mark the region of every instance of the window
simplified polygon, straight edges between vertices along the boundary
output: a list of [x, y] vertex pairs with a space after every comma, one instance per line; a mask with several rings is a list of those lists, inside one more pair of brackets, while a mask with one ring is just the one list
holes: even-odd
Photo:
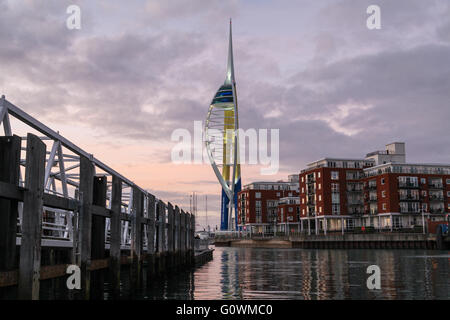
[[331, 186], [332, 192], [339, 192], [339, 184], [337, 183], [332, 183]]
[[322, 207], [320, 205], [319, 210], [319, 212], [322, 213]]
[[424, 212], [428, 211], [427, 207], [427, 203], [422, 203], [422, 209]]
[[450, 197], [450, 191], [447, 191], [447, 197]]
[[322, 177], [321, 176], [321, 174], [322, 173], [318, 172], [318, 178]]
[[426, 184], [426, 178], [421, 178], [421, 184]]
[[293, 212], [293, 208], [291, 207], [289, 207], [288, 210], [289, 212]]
[[305, 209], [302, 209], [302, 215], [305, 215]]
[[302, 204], [306, 203], [305, 202], [305, 198], [302, 198]]
[[450, 203], [448, 203], [448, 211], [450, 211]]
[[382, 209], [385, 210], [386, 210], [386, 203], [383, 203], [382, 205]]
[[302, 194], [304, 194], [304, 187], [302, 187]]
[[304, 177], [302, 176], [301, 181], [303, 184], [304, 181]]
[[382, 191], [382, 197], [385, 198], [386, 196], [386, 191]]
[[277, 197], [280, 197], [280, 192], [277, 192]]
[[256, 192], [255, 194], [255, 198], [261, 198], [261, 193], [260, 192]]
[[384, 185], [385, 183], [385, 178], [382, 178], [381, 180], [381, 184]]
[[322, 201], [322, 198], [320, 194], [319, 197], [319, 201]]
[[256, 201], [255, 204], [256, 208], [260, 208], [261, 206], [261, 201]]
[[427, 196], [427, 191], [425, 190], [422, 191], [422, 196], [425, 197]]
[[446, 179], [446, 184], [450, 184], [450, 179]]
[[332, 203], [334, 203], [338, 204], [340, 201], [340, 197], [339, 193], [332, 193]]
[[318, 189], [321, 190], [321, 183], [318, 184]]
[[337, 171], [331, 171], [331, 179], [334, 180], [338, 180], [339, 178], [339, 172]]
[[332, 204], [332, 214], [334, 215], [338, 215], [340, 212], [340, 205], [338, 204]]

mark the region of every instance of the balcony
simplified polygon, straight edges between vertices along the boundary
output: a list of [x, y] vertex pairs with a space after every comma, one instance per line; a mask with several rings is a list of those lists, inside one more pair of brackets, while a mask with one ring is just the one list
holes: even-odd
[[417, 209], [409, 208], [405, 210], [400, 209], [400, 213], [411, 214], [419, 214], [419, 210]]
[[430, 195], [429, 197], [429, 201], [432, 202], [442, 202], [444, 201], [444, 197], [442, 195], [436, 196], [438, 195]]
[[428, 211], [432, 214], [444, 214], [445, 212], [444, 208], [437, 208], [439, 209], [430, 208], [430, 211]]
[[377, 202], [377, 196], [370, 196], [369, 198], [369, 202]]
[[417, 183], [405, 182], [399, 182], [398, 185], [399, 188], [402, 188], [415, 189], [419, 188], [419, 185]]
[[429, 183], [428, 185], [429, 189], [443, 189], [443, 184], [441, 183]]
[[400, 195], [399, 198], [400, 201], [419, 201], [419, 199], [420, 199], [418, 195]]
[[369, 184], [368, 187], [369, 190], [376, 190], [377, 189], [377, 185], [375, 184]]

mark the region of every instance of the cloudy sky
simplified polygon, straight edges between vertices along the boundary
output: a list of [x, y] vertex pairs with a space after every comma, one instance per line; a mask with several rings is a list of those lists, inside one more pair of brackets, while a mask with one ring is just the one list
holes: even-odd
[[[406, 141], [408, 162], [450, 163], [450, 2], [446, 0], [363, 0], [293, 1], [241, 0], [138, 0], [130, 1], [0, 0], [0, 94], [5, 94], [7, 99], [77, 144], [158, 197], [189, 208], [189, 192], [196, 191], [199, 195], [199, 216], [205, 213], [204, 195], [208, 195], [209, 224], [219, 224], [220, 188], [209, 164], [174, 165], [169, 158], [175, 142], [171, 141], [171, 132], [180, 127], [193, 132], [193, 121], [204, 120], [212, 96], [224, 80], [227, 55], [228, 19], [232, 17], [240, 124], [242, 128], [280, 129], [280, 171], [274, 176], [261, 176], [258, 165], [242, 165], [243, 184], [256, 180], [278, 180], [300, 171], [307, 163], [325, 156], [360, 157], [393, 141]], [[67, 7], [73, 3], [81, 7], [81, 30], [70, 30], [66, 27]], [[366, 27], [367, 7], [375, 3], [381, 7], [381, 30], [370, 30]]]

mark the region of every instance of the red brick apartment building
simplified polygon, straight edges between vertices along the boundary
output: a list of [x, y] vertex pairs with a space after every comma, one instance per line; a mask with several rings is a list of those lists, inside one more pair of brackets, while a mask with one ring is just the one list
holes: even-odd
[[405, 144], [396, 142], [386, 146], [386, 150], [369, 153], [364, 159], [340, 159], [326, 158], [312, 163], [300, 173], [299, 185], [300, 189], [301, 230], [305, 230], [309, 233], [313, 232], [342, 231], [356, 227], [372, 227], [376, 229], [387, 229], [412, 228], [416, 226], [422, 226], [425, 219], [440, 220], [450, 211], [450, 165], [426, 164], [406, 164]]
[[244, 186], [242, 191], [238, 195], [238, 225], [244, 229], [256, 233], [273, 233], [277, 224], [277, 208], [280, 200], [287, 197], [298, 199], [298, 175], [290, 175], [289, 181], [265, 182], [264, 181], [251, 183]]
[[274, 230], [287, 232], [300, 231], [310, 233], [344, 232], [355, 227], [371, 227], [375, 229], [391, 230], [423, 226], [425, 219], [442, 220], [450, 211], [450, 165], [432, 164], [406, 164], [405, 143], [397, 142], [386, 145], [386, 150], [373, 152], [360, 159], [326, 158], [311, 163], [297, 176], [298, 180], [291, 175], [288, 182], [261, 182], [247, 185], [239, 195], [238, 214], [240, 225], [248, 227], [254, 232], [273, 232]]

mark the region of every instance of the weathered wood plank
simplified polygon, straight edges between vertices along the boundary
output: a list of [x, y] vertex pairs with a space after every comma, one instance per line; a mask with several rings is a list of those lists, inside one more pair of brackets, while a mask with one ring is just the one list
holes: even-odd
[[43, 196], [44, 206], [61, 209], [68, 210], [72, 210], [70, 211], [76, 210], [78, 206], [78, 202], [74, 199], [70, 199], [46, 193], [45, 192]]
[[147, 235], [148, 242], [147, 247], [147, 276], [148, 282], [154, 276], [155, 270], [155, 255], [154, 257], [155, 251], [155, 204], [156, 206], [154, 194], [149, 194], [147, 198], [147, 210], [148, 214]]
[[99, 205], [92, 205], [91, 209], [94, 220], [95, 216], [102, 218], [102, 219], [111, 217], [111, 210], [107, 208], [103, 207]]
[[132, 223], [131, 230], [131, 249], [132, 265], [130, 269], [132, 291], [140, 286], [141, 272], [141, 267], [142, 241], [142, 226], [141, 221], [143, 214], [143, 193], [137, 188], [133, 188], [132, 216], [131, 223]]
[[10, 200], [23, 201], [23, 194], [24, 188], [18, 187], [17, 185], [0, 181], [0, 198], [6, 199]]
[[[16, 254], [16, 228], [18, 213], [18, 204], [17, 200], [0, 199], [0, 270], [11, 270], [15, 268]], [[21, 138], [17, 136], [8, 136], [6, 137], [0, 137], [0, 181], [17, 186], [19, 181], [19, 171], [21, 144]]]
[[45, 167], [46, 145], [35, 135], [28, 133], [27, 137], [26, 160], [25, 186], [22, 221], [22, 236], [20, 250], [19, 276], [18, 293], [19, 299], [30, 300], [39, 300], [41, 250], [42, 221]]
[[90, 297], [90, 277], [91, 249], [92, 216], [93, 187], [94, 175], [94, 165], [92, 161], [85, 157], [81, 156], [80, 159], [80, 184], [79, 191], [81, 203], [80, 209], [80, 249], [81, 263], [80, 267], [81, 271], [81, 298], [88, 300]]
[[[95, 176], [93, 183], [93, 195], [91, 211], [93, 215], [92, 218], [91, 252], [91, 263], [90, 270], [93, 271], [92, 264], [94, 260], [104, 259], [105, 255], [105, 216], [101, 215], [94, 215], [94, 207], [103, 211], [108, 211], [106, 208], [107, 176]], [[91, 272], [91, 299], [103, 299], [104, 278], [102, 272]]]
[[121, 228], [121, 218], [120, 220], [121, 212], [122, 184], [121, 179], [113, 175], [112, 182], [111, 207], [111, 215], [110, 238], [110, 268], [112, 291], [114, 299], [120, 297], [120, 262]]

